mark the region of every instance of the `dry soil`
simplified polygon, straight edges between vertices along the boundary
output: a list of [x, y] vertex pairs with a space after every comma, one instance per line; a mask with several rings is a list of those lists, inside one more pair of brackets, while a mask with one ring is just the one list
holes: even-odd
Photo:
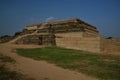
[[34, 45], [20, 45], [10, 44], [6, 43], [8, 44], [0, 44], [0, 53], [4, 54], [5, 55], [9, 56], [16, 60], [16, 63], [13, 65], [8, 65], [10, 69], [17, 70], [15, 71], [19, 71], [21, 72], [29, 77], [31, 77], [37, 80], [98, 80], [98, 79], [88, 76], [84, 74], [73, 71], [72, 71], [58, 67], [53, 64], [51, 64], [45, 61], [38, 61], [28, 58], [17, 55], [14, 50], [16, 49], [14, 48], [39, 48], [42, 46]]

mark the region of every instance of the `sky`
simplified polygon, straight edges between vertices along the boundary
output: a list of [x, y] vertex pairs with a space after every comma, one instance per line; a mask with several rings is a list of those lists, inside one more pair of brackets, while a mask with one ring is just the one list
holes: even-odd
[[44, 22], [51, 21], [68, 19], [73, 18], [78, 18], [96, 27], [97, 27], [98, 30], [100, 34], [101, 35], [105, 37], [120, 37], [120, 0], [0, 0], [0, 36], [5, 35], [14, 35], [15, 31], [16, 32], [22, 31], [25, 26], [30, 24], [34, 24]]

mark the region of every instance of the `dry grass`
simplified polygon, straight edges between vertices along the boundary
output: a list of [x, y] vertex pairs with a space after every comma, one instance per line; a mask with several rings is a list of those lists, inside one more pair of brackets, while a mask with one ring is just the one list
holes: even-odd
[[15, 71], [11, 71], [6, 65], [6, 63], [14, 64], [16, 62], [13, 58], [6, 56], [5, 56], [0, 53], [0, 80], [35, 80], [31, 78], [28, 78], [24, 75], [19, 72]]

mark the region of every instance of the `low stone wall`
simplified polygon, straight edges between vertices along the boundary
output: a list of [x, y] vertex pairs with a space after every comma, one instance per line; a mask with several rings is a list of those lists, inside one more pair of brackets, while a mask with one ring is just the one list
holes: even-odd
[[53, 35], [29, 35], [25, 36], [15, 41], [14, 43], [19, 44], [35, 44], [39, 45], [52, 46], [56, 45], [55, 40], [55, 36]]
[[38, 44], [39, 42], [39, 35], [28, 35], [30, 36], [26, 36], [19, 39], [14, 42], [14, 43], [19, 44]]
[[101, 52], [111, 54], [119, 54], [120, 56], [120, 38], [116, 39], [118, 38], [114, 39], [113, 37], [113, 39], [109, 39], [101, 38], [101, 46], [100, 44], [101, 48]]
[[63, 33], [56, 34], [56, 45], [62, 47], [71, 48], [72, 49], [76, 49], [88, 51], [95, 52], [100, 52], [100, 37], [90, 37], [92, 38], [88, 37], [90, 38], [86, 37], [83, 37], [83, 34], [85, 33], [81, 32], [74, 32], [72, 33], [67, 33], [61, 34]]
[[0, 38], [0, 43], [4, 43], [8, 42], [13, 39], [15, 38], [11, 36], [8, 37]]

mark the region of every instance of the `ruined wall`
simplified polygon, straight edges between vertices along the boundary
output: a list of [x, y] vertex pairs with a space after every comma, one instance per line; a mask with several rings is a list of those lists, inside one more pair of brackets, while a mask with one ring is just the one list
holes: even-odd
[[100, 52], [101, 48], [100, 50], [100, 37], [99, 36], [97, 37], [83, 37], [84, 32], [74, 32], [72, 33], [59, 33], [55, 34], [56, 36], [56, 45], [62, 47], [71, 48], [72, 49], [76, 49], [88, 51], [95, 52]]
[[8, 42], [13, 39], [15, 38], [11, 36], [7, 36], [5, 37], [0, 37], [0, 43], [4, 43]]
[[80, 20], [76, 18], [67, 20], [62, 20], [51, 22], [47, 22], [39, 24], [35, 24], [26, 26], [25, 29], [27, 33], [27, 29], [29, 33], [29, 30], [31, 33], [33, 29], [34, 32], [34, 30], [38, 30], [40, 32], [46, 32], [49, 28], [50, 27], [55, 31], [53, 32], [58, 33], [71, 32], [86, 32], [86, 33], [85, 37], [88, 33], [89, 35], [91, 32], [94, 37], [96, 34], [100, 34], [99, 33], [96, 27], [93, 26]]
[[23, 37], [15, 41], [14, 43], [19, 44], [39, 44], [39, 39], [40, 35], [30, 35]]
[[55, 40], [55, 36], [54, 35], [50, 35], [46, 34], [48, 35], [44, 34], [42, 35], [28, 35], [21, 38], [15, 41], [14, 43], [19, 44], [35, 44], [39, 45], [52, 46], [56, 45]]
[[88, 25], [84, 24], [80, 24], [84, 27], [84, 32], [83, 36], [86, 37], [98, 37], [99, 35], [99, 33], [97, 29], [95, 28], [97, 27], [92, 27]]
[[101, 42], [100, 40], [101, 44], [100, 43], [101, 48], [101, 52], [111, 54], [119, 54], [120, 56], [120, 38], [116, 39], [118, 38], [114, 39], [113, 37], [113, 39], [109, 39], [101, 38]]
[[[75, 49], [83, 50], [95, 52], [100, 52], [100, 42], [99, 31], [98, 33], [97, 28], [91, 25], [80, 20], [75, 18], [75, 19], [64, 20], [52, 22], [47, 22], [39, 24], [35, 24], [26, 26], [22, 33], [21, 34], [23, 37], [15, 42], [18, 44], [32, 44], [49, 45], [54, 45], [62, 47], [70, 48]], [[44, 35], [46, 32], [49, 35]], [[38, 34], [42, 34], [42, 35], [36, 35]], [[35, 34], [33, 35], [29, 35], [30, 34]], [[28, 36], [25, 36], [23, 35], [27, 35]], [[41, 41], [42, 38], [42, 43]], [[45, 33], [43, 34], [41, 33]]]

